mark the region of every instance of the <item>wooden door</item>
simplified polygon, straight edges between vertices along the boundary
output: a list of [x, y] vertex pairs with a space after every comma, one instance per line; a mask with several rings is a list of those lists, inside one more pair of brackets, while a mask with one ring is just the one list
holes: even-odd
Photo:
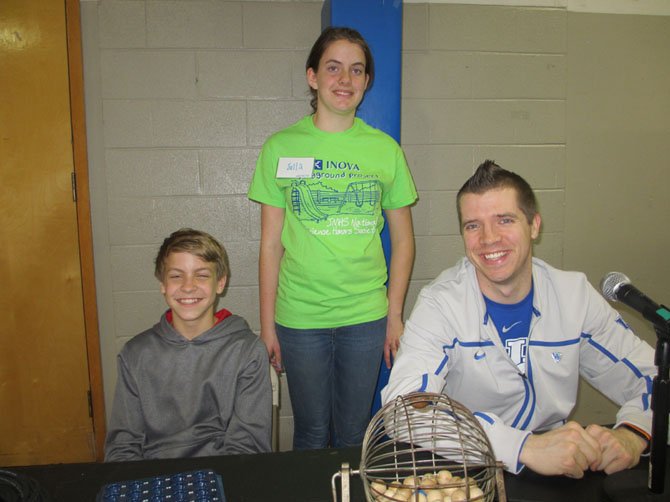
[[[73, 196], [73, 177], [76, 152], [72, 146], [82, 140], [74, 137], [71, 108], [65, 0], [1, 0], [0, 5], [0, 286], [0, 465], [12, 465], [90, 461], [96, 459], [96, 445], [89, 394], [90, 380], [83, 290], [82, 273], [78, 213], [88, 215], [88, 207], [78, 207]], [[97, 367], [99, 371], [99, 348], [93, 343]]]

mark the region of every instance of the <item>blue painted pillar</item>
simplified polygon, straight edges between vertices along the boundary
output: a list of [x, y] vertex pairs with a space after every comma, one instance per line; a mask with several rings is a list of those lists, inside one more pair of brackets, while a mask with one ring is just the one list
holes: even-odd
[[[357, 115], [367, 123], [385, 132], [400, 143], [401, 83], [402, 14], [402, 0], [326, 0], [322, 12], [322, 26], [345, 26], [353, 28], [360, 32], [370, 47], [375, 61], [375, 75], [373, 85], [367, 92], [363, 102], [359, 107]], [[390, 372], [382, 360], [380, 370], [372, 415], [381, 407], [380, 391], [388, 381]], [[390, 261], [391, 246], [388, 229], [385, 225], [381, 235], [387, 266]]]
[[375, 62], [375, 77], [373, 85], [368, 91], [357, 115], [370, 125], [382, 130], [400, 142], [401, 80], [402, 11], [402, 0], [326, 0], [322, 13], [322, 26], [348, 26], [360, 32], [371, 48]]

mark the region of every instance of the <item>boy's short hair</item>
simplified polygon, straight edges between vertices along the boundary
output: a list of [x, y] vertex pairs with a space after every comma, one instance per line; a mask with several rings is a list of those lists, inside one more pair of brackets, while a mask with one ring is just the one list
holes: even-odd
[[525, 179], [513, 172], [504, 169], [491, 160], [486, 160], [480, 164], [475, 172], [463, 185], [460, 189], [457, 195], [457, 209], [459, 220], [459, 224], [462, 224], [462, 218], [460, 204], [461, 199], [463, 195], [468, 193], [480, 195], [491, 190], [497, 189], [510, 188], [515, 189], [517, 196], [517, 202], [519, 207], [526, 217], [529, 225], [538, 212], [538, 207], [535, 195], [532, 189]]
[[174, 232], [163, 241], [155, 260], [155, 277], [162, 282], [164, 278], [165, 270], [165, 263], [168, 257], [171, 253], [182, 252], [187, 252], [196, 256], [206, 262], [215, 264], [217, 280], [229, 276], [230, 271], [228, 257], [225, 248], [215, 239], [209, 234], [205, 232], [188, 228], [183, 228]]

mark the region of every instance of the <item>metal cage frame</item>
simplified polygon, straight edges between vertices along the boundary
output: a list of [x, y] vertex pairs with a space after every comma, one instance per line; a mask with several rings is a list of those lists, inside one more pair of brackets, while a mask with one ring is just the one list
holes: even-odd
[[496, 461], [491, 445], [485, 432], [470, 410], [444, 394], [416, 392], [398, 397], [381, 408], [372, 419], [364, 435], [359, 470], [351, 470], [348, 464], [343, 464], [340, 472], [335, 474], [332, 479], [333, 500], [337, 502], [336, 479], [341, 478], [342, 502], [349, 502], [350, 474], [357, 474], [361, 476], [367, 502], [423, 502], [442, 501], [444, 496], [453, 494], [458, 490], [457, 500], [493, 502], [496, 495], [499, 502], [506, 502], [502, 464]]

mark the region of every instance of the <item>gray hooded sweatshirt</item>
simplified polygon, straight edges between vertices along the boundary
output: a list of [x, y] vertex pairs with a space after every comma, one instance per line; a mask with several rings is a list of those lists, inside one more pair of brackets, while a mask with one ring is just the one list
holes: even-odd
[[176, 331], [169, 321], [170, 310], [165, 313], [158, 324], [128, 341], [118, 356], [118, 379], [105, 447], [105, 462], [159, 458], [170, 458], [265, 452], [270, 451], [272, 400], [268, 356], [264, 345], [250, 329], [245, 320], [224, 310], [216, 314], [222, 321], [192, 340], [186, 339]]

